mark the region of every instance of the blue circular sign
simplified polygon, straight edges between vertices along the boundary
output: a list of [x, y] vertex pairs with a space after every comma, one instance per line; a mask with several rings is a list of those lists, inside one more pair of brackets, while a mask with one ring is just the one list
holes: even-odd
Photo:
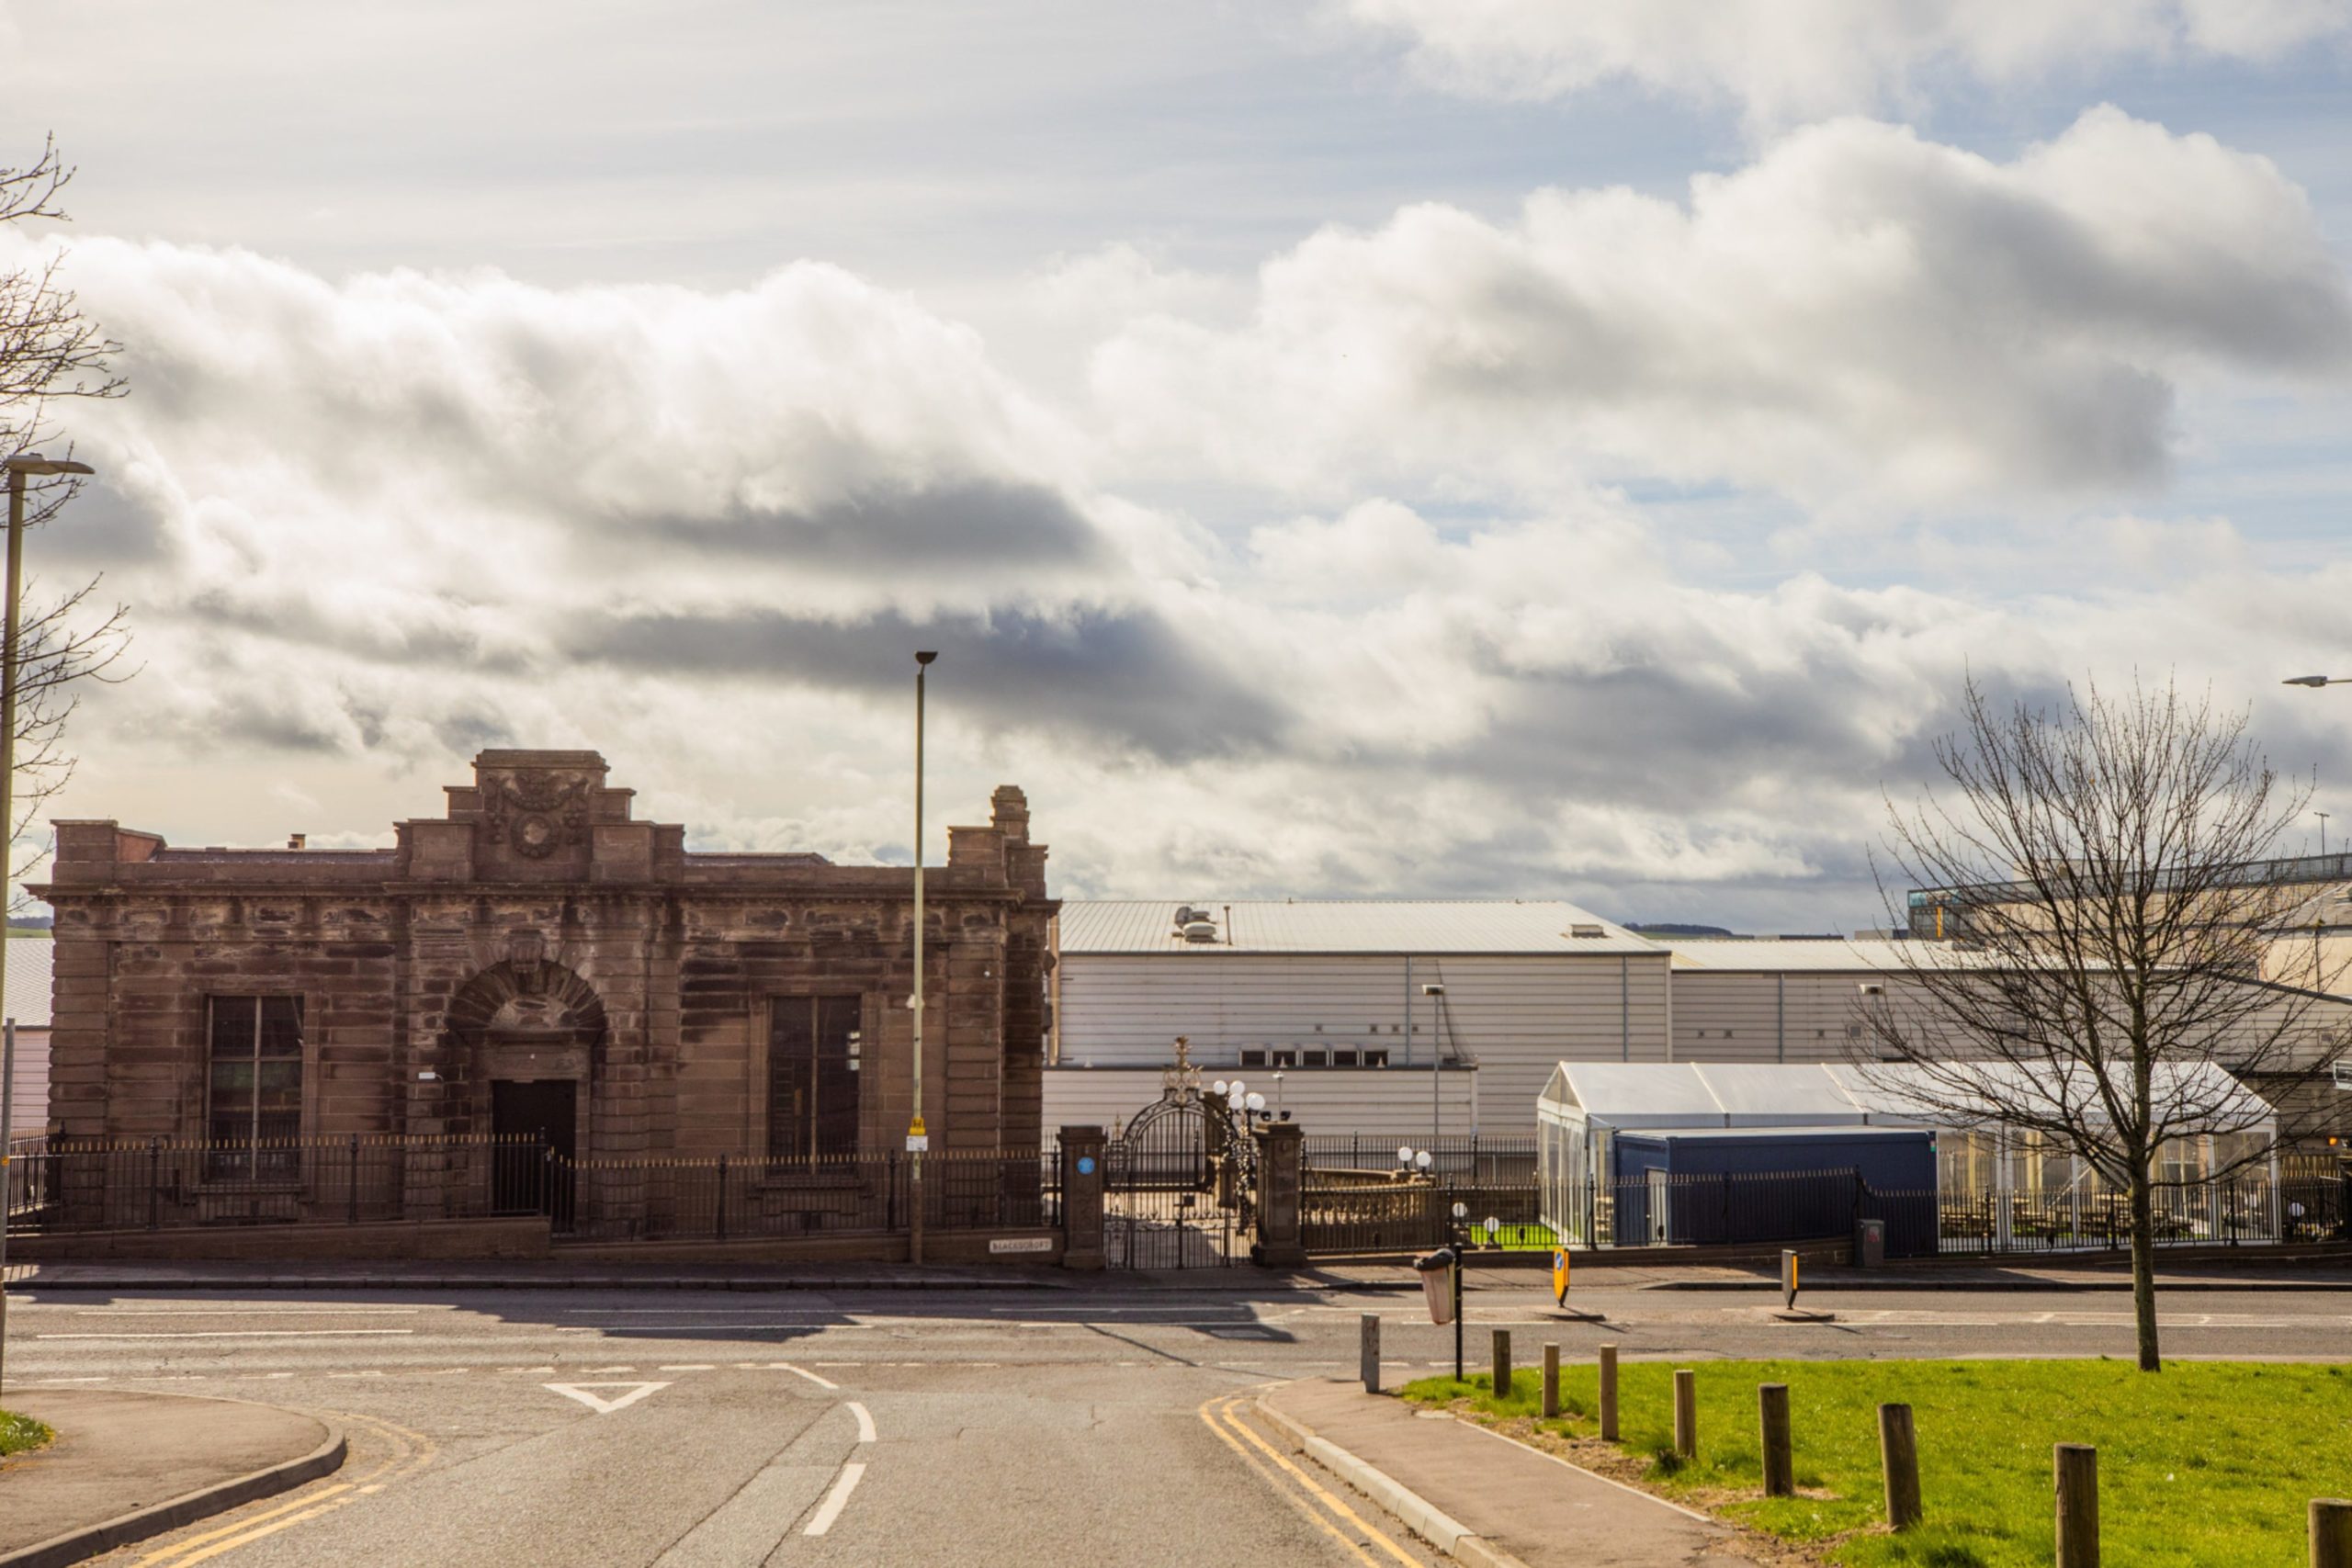
[[1077, 1162], [1077, 1172], [1081, 1175], [1091, 1175], [1094, 1171], [1096, 1162], [1092, 1156], [1081, 1156]]

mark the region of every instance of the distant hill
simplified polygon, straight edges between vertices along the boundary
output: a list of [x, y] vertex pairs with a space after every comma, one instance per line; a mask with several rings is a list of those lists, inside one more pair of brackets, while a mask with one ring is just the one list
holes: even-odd
[[1698, 938], [1729, 938], [1736, 934], [1726, 929], [1706, 925], [1681, 923], [1647, 923], [1631, 922], [1626, 925], [1627, 930], [1647, 936]]

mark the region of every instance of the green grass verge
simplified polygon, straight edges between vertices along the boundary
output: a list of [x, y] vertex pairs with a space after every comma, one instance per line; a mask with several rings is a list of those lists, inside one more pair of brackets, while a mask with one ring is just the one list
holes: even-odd
[[28, 1416], [0, 1410], [0, 1457], [41, 1447], [53, 1439], [54, 1432], [46, 1425]]
[[[2092, 1443], [2098, 1450], [2101, 1523], [2106, 1561], [2148, 1568], [2285, 1568], [2306, 1561], [2306, 1506], [2312, 1497], [2352, 1495], [2352, 1372], [2341, 1366], [2177, 1362], [2151, 1376], [2122, 1361], [1698, 1361], [1698, 1458], [1679, 1464], [1671, 1452], [1671, 1364], [1626, 1362], [1620, 1370], [1621, 1450], [1647, 1465], [1642, 1480], [1663, 1494], [1705, 1504], [1735, 1521], [1815, 1548], [1838, 1564], [1984, 1568], [2052, 1562], [2052, 1447], [2059, 1441]], [[1878, 1402], [1910, 1403], [1917, 1429], [1926, 1522], [1900, 1538], [1884, 1532], [1875, 1415]], [[1797, 1499], [1762, 1499], [1756, 1387], [1767, 1382], [1790, 1385]], [[1441, 1405], [1464, 1397], [1487, 1416], [1533, 1417], [1538, 1410], [1540, 1369], [1519, 1371], [1509, 1400], [1495, 1400], [1487, 1377], [1422, 1379], [1399, 1391], [1407, 1399]], [[1562, 1368], [1562, 1394], [1568, 1419], [1537, 1424], [1566, 1437], [1596, 1438], [1597, 1371], [1588, 1365]]]

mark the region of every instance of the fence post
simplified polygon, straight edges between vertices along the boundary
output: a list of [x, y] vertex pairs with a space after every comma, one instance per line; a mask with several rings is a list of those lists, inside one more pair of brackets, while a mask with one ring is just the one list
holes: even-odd
[[1062, 1192], [1063, 1268], [1077, 1270], [1101, 1270], [1106, 1267], [1105, 1205], [1107, 1144], [1105, 1130], [1098, 1126], [1066, 1125], [1059, 1128], [1060, 1178]]
[[2309, 1506], [2310, 1568], [2352, 1568], [2352, 1501], [2338, 1499], [2313, 1499]]
[[716, 1190], [715, 1240], [725, 1242], [727, 1235], [727, 1201], [729, 1159], [723, 1153], [718, 1156], [716, 1171]]
[[1364, 1391], [1369, 1393], [1380, 1393], [1381, 1320], [1376, 1314], [1365, 1313], [1360, 1316], [1360, 1373]]
[[1694, 1370], [1681, 1369], [1673, 1372], [1673, 1435], [1674, 1451], [1680, 1459], [1689, 1460], [1696, 1458], [1696, 1437], [1697, 1413]]
[[1878, 1407], [1885, 1506], [1890, 1528], [1897, 1531], [1917, 1526], [1923, 1514], [1917, 1464], [1917, 1439], [1912, 1407], [1906, 1404], [1881, 1404]]
[[1492, 1393], [1497, 1399], [1508, 1398], [1511, 1393], [1513, 1377], [1510, 1332], [1504, 1327], [1491, 1330], [1492, 1365]]
[[348, 1139], [348, 1173], [347, 1224], [356, 1225], [359, 1216], [358, 1179], [359, 1149], [360, 1140], [358, 1134], [353, 1133]]
[[148, 1220], [148, 1228], [153, 1231], [160, 1227], [160, 1138], [151, 1135], [148, 1145], [150, 1198]]
[[1598, 1396], [1600, 1436], [1606, 1441], [1616, 1441], [1619, 1436], [1618, 1351], [1615, 1345], [1604, 1345], [1599, 1348], [1599, 1386]]
[[2096, 1448], [2085, 1444], [2055, 1444], [2052, 1460], [2054, 1472], [2056, 1568], [2098, 1568], [2100, 1557]]
[[1560, 1413], [1559, 1381], [1559, 1345], [1548, 1341], [1544, 1347], [1542, 1382], [1542, 1415], [1546, 1418], [1556, 1418]]
[[1303, 1127], [1295, 1122], [1267, 1124], [1254, 1130], [1258, 1187], [1256, 1208], [1257, 1238], [1250, 1247], [1250, 1261], [1261, 1267], [1288, 1269], [1305, 1267], [1308, 1258], [1303, 1247]]
[[1758, 1393], [1764, 1493], [1769, 1497], [1787, 1497], [1794, 1495], [1790, 1414], [1789, 1388], [1785, 1383], [1759, 1384]]

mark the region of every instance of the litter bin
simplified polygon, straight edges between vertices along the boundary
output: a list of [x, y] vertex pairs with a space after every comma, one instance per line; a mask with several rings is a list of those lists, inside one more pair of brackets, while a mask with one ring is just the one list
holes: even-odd
[[1864, 1268], [1883, 1268], [1885, 1258], [1885, 1221], [1882, 1218], [1864, 1218], [1857, 1221], [1853, 1259], [1855, 1266]]
[[1415, 1260], [1414, 1267], [1419, 1273], [1432, 1323], [1444, 1325], [1453, 1320], [1453, 1296], [1450, 1278], [1457, 1256], [1451, 1248], [1442, 1248]]

